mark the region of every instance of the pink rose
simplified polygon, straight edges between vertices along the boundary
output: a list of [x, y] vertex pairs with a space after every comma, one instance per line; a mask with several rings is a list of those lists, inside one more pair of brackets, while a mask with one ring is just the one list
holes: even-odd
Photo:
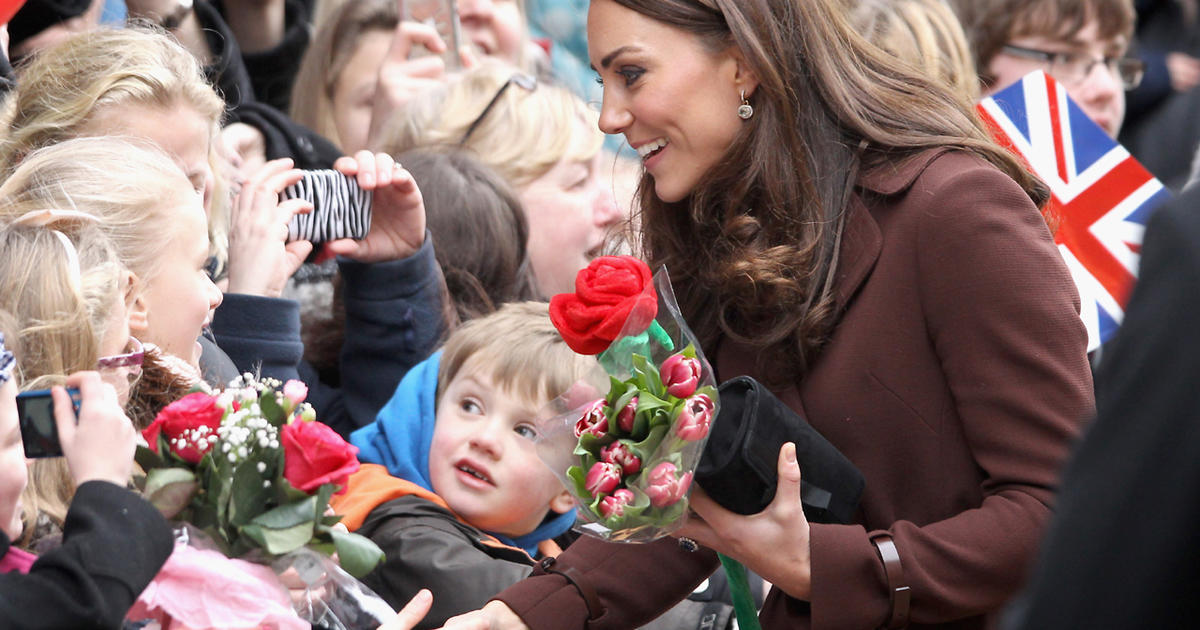
[[625, 407], [622, 408], [617, 417], [618, 428], [625, 433], [631, 433], [633, 429], [634, 425], [638, 401], [638, 397], [634, 396]]
[[714, 412], [714, 404], [710, 397], [704, 394], [696, 394], [687, 399], [680, 410], [675, 427], [676, 435], [685, 441], [697, 441], [708, 435]]
[[648, 484], [646, 491], [652, 506], [659, 508], [667, 507], [676, 503], [686, 494], [692, 479], [692, 472], [677, 477], [677, 466], [670, 462], [662, 462], [653, 468], [648, 475]]
[[293, 408], [304, 401], [308, 393], [308, 389], [305, 383], [299, 380], [292, 379], [284, 383], [282, 390], [284, 396], [291, 404]]
[[631, 475], [637, 473], [641, 468], [641, 460], [624, 443], [617, 441], [601, 449], [601, 460], [619, 466], [624, 475]]
[[585, 488], [595, 496], [612, 492], [619, 484], [622, 478], [619, 466], [606, 462], [596, 462], [588, 472], [585, 479]]
[[605, 399], [598, 399], [589, 404], [584, 410], [580, 418], [576, 422], [574, 431], [576, 438], [580, 437], [585, 433], [589, 433], [597, 437], [602, 437], [606, 435], [608, 427], [608, 420], [606, 415], [607, 405]]
[[322, 484], [331, 483], [341, 486], [337, 493], [344, 492], [348, 477], [359, 469], [357, 457], [358, 448], [348, 443], [332, 429], [323, 423], [296, 421], [282, 427], [280, 435], [285, 454], [284, 477], [293, 487], [312, 495]]
[[208, 438], [217, 434], [224, 411], [217, 403], [217, 398], [201, 392], [194, 392], [166, 406], [142, 433], [150, 449], [158, 454], [158, 439], [160, 433], [164, 435], [171, 451], [182, 459], [193, 464], [199, 463], [205, 454], [211, 449], [212, 443]]
[[662, 364], [659, 371], [661, 379], [669, 394], [678, 398], [686, 398], [694, 392], [699, 382], [701, 374], [701, 364], [697, 359], [688, 357], [681, 354], [676, 354], [667, 358]]
[[611, 495], [601, 500], [598, 508], [601, 515], [606, 518], [619, 517], [624, 515], [624, 509], [634, 498], [634, 494], [630, 490], [622, 488], [617, 490]]

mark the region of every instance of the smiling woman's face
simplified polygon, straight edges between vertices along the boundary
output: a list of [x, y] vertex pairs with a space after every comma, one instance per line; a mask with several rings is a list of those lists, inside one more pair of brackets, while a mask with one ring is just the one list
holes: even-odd
[[719, 162], [745, 122], [737, 116], [743, 90], [750, 97], [758, 84], [747, 77], [731, 47], [717, 53], [706, 48], [696, 36], [647, 17], [610, 0], [592, 0], [588, 16], [588, 41], [590, 61], [604, 84], [600, 129], [609, 134], [623, 134], [640, 156], [647, 172], [653, 177], [656, 195], [665, 202], [679, 201], [691, 193], [707, 171]]

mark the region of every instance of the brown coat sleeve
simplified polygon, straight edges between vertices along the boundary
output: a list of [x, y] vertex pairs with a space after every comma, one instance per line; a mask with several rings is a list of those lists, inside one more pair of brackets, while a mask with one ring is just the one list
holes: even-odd
[[553, 568], [561, 572], [571, 568], [580, 573], [576, 579], [591, 586], [604, 604], [604, 612], [589, 624], [587, 608], [577, 589], [560, 575], [544, 573], [539, 565], [533, 576], [505, 590], [496, 597], [516, 612], [532, 630], [562, 630], [574, 628], [593, 630], [628, 630], [648, 622], [687, 596], [718, 567], [716, 553], [704, 549], [694, 552], [686, 552], [679, 548], [676, 539], [668, 537], [649, 544], [611, 543], [585, 536], [575, 542], [559, 556]]

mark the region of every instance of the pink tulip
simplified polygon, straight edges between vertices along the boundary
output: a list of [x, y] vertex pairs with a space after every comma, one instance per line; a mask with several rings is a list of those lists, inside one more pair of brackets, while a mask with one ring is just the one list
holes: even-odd
[[660, 377], [669, 394], [679, 398], [687, 398], [693, 394], [698, 384], [701, 374], [701, 365], [697, 359], [687, 357], [681, 354], [676, 354], [667, 358], [660, 367]]
[[662, 508], [675, 504], [686, 494], [692, 479], [692, 473], [687, 473], [677, 478], [677, 467], [672, 462], [661, 462], [650, 471], [648, 478], [649, 484], [645, 492], [649, 496], [651, 505], [658, 508]]
[[686, 441], [697, 441], [708, 435], [713, 417], [714, 409], [714, 404], [710, 397], [704, 394], [696, 394], [687, 399], [680, 410], [675, 427], [676, 435]]
[[612, 492], [619, 484], [622, 478], [619, 466], [606, 462], [596, 462], [588, 472], [585, 479], [585, 488], [595, 496]]
[[638, 397], [634, 396], [625, 407], [622, 408], [617, 417], [618, 424], [618, 428], [625, 433], [631, 433], [633, 429], [638, 401]]
[[598, 399], [589, 404], [575, 424], [574, 432], [576, 437], [580, 437], [585, 433], [589, 433], [597, 437], [602, 437], [607, 433], [608, 425], [608, 421], [606, 416], [607, 402], [603, 399]]
[[624, 444], [620, 442], [615, 442], [601, 449], [601, 459], [602, 461], [614, 464], [620, 467], [624, 475], [631, 475], [637, 473], [641, 468], [641, 460]]
[[623, 516], [625, 507], [634, 500], [634, 495], [630, 490], [622, 488], [617, 490], [611, 495], [601, 500], [598, 507], [600, 514], [606, 518], [618, 517]]
[[282, 392], [285, 398], [290, 401], [293, 408], [303, 402], [306, 398], [308, 393], [308, 389], [305, 383], [299, 380], [294, 379], [290, 379], [283, 385]]

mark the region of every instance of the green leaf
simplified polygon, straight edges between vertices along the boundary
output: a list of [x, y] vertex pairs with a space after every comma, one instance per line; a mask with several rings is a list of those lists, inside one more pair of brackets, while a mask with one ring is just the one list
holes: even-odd
[[593, 495], [587, 490], [585, 482], [586, 478], [586, 470], [579, 466], [571, 466], [567, 471], [567, 476], [574, 484], [574, 492], [575, 496], [585, 499], [591, 499]]
[[321, 516], [317, 512], [317, 497], [313, 496], [303, 501], [285, 504], [252, 518], [251, 523], [270, 529], [280, 529], [291, 528], [307, 522], [311, 531], [311, 523]]
[[159, 455], [145, 446], [137, 445], [135, 452], [135, 462], [140, 466], [142, 470], [148, 472], [152, 470], [166, 467], [166, 461]]
[[385, 559], [384, 552], [372, 541], [360, 535], [335, 530], [331, 532], [341, 567], [356, 578], [362, 578], [372, 571], [376, 566]]
[[314, 531], [314, 522], [310, 520], [290, 527], [282, 528], [269, 528], [256, 523], [252, 523], [240, 529], [242, 534], [259, 544], [268, 553], [277, 555], [287, 553], [305, 545], [312, 539]]
[[280, 404], [276, 400], [276, 392], [269, 389], [263, 392], [258, 401], [263, 417], [267, 419], [274, 426], [278, 428], [285, 424], [287, 414]]
[[588, 453], [598, 458], [601, 449], [615, 440], [615, 436], [607, 434], [601, 437], [598, 437], [589, 433], [584, 433], [579, 439], [578, 446]]
[[231, 499], [228, 511], [229, 522], [234, 526], [240, 526], [245, 525], [258, 515], [266, 510], [275, 490], [271, 486], [263, 487], [264, 477], [257, 469], [257, 461], [247, 459], [237, 466], [233, 476], [231, 487]]
[[184, 482], [193, 482], [197, 479], [192, 471], [182, 468], [162, 468], [153, 470], [147, 473], [145, 493], [149, 496], [168, 485]]
[[188, 506], [198, 486], [195, 476], [191, 471], [179, 468], [162, 468], [151, 470], [147, 475], [144, 493], [148, 500], [163, 514], [164, 518], [172, 519]]
[[667, 425], [660, 425], [652, 428], [644, 439], [638, 442], [626, 441], [631, 451], [642, 460], [644, 469], [650, 458], [657, 450], [668, 430]]
[[633, 387], [629, 387], [629, 389], [620, 395], [611, 406], [608, 416], [608, 432], [615, 435], [621, 435], [623, 432], [619, 429], [618, 422], [618, 417], [620, 413], [629, 403], [633, 398], [639, 394], [638, 390]]

